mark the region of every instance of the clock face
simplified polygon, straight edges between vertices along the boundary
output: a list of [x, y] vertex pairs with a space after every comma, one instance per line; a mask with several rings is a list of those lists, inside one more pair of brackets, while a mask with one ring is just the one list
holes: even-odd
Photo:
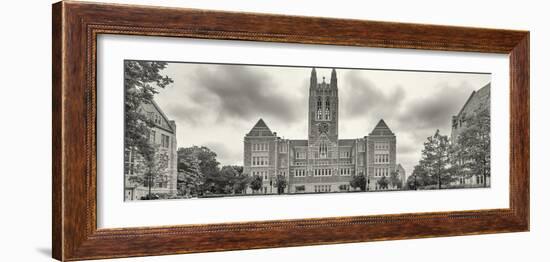
[[323, 134], [327, 134], [329, 130], [329, 125], [326, 123], [322, 123], [318, 126], [319, 130], [319, 133]]

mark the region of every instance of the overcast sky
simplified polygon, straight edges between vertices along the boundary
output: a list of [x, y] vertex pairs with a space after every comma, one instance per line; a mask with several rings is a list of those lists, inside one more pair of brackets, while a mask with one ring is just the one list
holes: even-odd
[[[194, 145], [209, 147], [218, 154], [218, 160], [222, 165], [235, 164], [242, 165], [243, 151], [243, 137], [261, 117], [271, 129], [282, 137], [292, 139], [307, 139], [307, 115], [309, 80], [312, 67], [284, 67], [170, 63], [163, 73], [172, 78], [174, 83], [160, 92], [155, 99], [168, 117], [176, 121], [178, 147], [186, 147]], [[383, 119], [397, 136], [397, 162], [403, 164], [408, 176], [420, 157], [423, 142], [438, 129], [444, 134], [450, 135], [451, 117], [458, 112], [472, 92], [482, 87], [492, 80], [489, 74], [446, 73], [345, 69], [336, 69], [338, 78], [339, 98], [339, 138], [344, 139], [364, 137], [371, 131], [380, 119]], [[317, 77], [320, 82], [326, 76], [326, 82], [330, 81], [331, 68], [317, 68]]]

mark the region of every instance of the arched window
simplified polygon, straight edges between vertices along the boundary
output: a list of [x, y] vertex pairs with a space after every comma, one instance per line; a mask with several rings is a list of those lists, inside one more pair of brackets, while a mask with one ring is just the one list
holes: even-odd
[[325, 103], [325, 118], [326, 120], [330, 120], [330, 99], [331, 98], [327, 97]]
[[326, 141], [322, 141], [320, 144], [319, 148], [319, 152], [320, 158], [326, 158], [328, 154], [328, 145]]
[[320, 96], [319, 95], [317, 102], [317, 119], [320, 120], [322, 119], [322, 100]]

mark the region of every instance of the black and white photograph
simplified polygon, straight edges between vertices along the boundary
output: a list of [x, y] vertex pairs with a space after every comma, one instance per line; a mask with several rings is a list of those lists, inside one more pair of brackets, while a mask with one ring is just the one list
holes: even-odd
[[491, 123], [490, 112], [491, 74], [482, 72], [462, 72], [395, 70], [372, 68], [331, 68], [312, 66], [257, 65], [132, 60], [124, 60], [124, 197], [125, 201], [168, 199], [182, 199], [299, 194], [379, 192], [392, 191], [491, 188]]

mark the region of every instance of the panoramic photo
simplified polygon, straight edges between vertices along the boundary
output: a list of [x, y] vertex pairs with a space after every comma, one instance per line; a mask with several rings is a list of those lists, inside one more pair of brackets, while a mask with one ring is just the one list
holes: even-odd
[[124, 126], [124, 200], [192, 199], [218, 197], [257, 197], [269, 195], [345, 193], [486, 188], [491, 187], [490, 111], [491, 74], [476, 72], [451, 72], [317, 67], [309, 66], [249, 65], [181, 62], [124, 60]]

